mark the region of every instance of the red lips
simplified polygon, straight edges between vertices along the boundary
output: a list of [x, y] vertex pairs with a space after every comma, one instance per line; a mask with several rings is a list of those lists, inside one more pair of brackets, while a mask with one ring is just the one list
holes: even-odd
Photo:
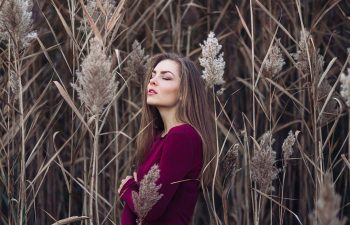
[[153, 89], [149, 89], [148, 92], [150, 94], [157, 94], [157, 92]]

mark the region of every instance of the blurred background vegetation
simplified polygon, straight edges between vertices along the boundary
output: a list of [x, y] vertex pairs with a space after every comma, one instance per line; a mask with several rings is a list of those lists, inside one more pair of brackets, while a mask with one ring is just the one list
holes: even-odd
[[[350, 42], [350, 2], [346, 0], [259, 0], [216, 1], [144, 0], [96, 0], [34, 0], [31, 17], [33, 26], [23, 32], [35, 31], [36, 35], [27, 46], [21, 46], [16, 35], [3, 36], [0, 49], [0, 224], [52, 224], [65, 218], [72, 224], [87, 223], [89, 195], [92, 157], [95, 157], [97, 176], [94, 207], [99, 212], [94, 214], [94, 224], [119, 224], [121, 205], [117, 192], [121, 179], [131, 174], [139, 125], [143, 77], [146, 58], [160, 52], [175, 52], [183, 54], [196, 62], [201, 55], [200, 43], [207, 39], [209, 32], [213, 31], [222, 47], [226, 64], [222, 94], [215, 98], [220, 156], [219, 168], [223, 171], [223, 191], [215, 194], [215, 211], [201, 193], [192, 224], [346, 224], [339, 221], [350, 214], [350, 163], [349, 110], [341, 91], [340, 74], [347, 72]], [[95, 36], [100, 37], [104, 51], [110, 57], [112, 70], [118, 83], [117, 93], [98, 122], [81, 102], [70, 83], [75, 83], [83, 61], [89, 53], [90, 39]], [[263, 146], [259, 138], [268, 131], [275, 140], [269, 153], [278, 172], [273, 181], [274, 191], [263, 191], [252, 175], [251, 166], [257, 150]], [[299, 131], [288, 165], [283, 157], [282, 145], [290, 130]], [[274, 73], [267, 71], [266, 62], [272, 62], [273, 45], [278, 47], [283, 62], [281, 70]], [[0, 10], [5, 10], [8, 2], [26, 4], [19, 0], [0, 0]], [[142, 56], [143, 49], [145, 57], [134, 64], [130, 61], [136, 50]], [[14, 10], [5, 17], [18, 22], [21, 15]], [[15, 34], [18, 27], [11, 33], [2, 21], [1, 32]], [[16, 77], [18, 90], [12, 87]], [[96, 140], [96, 123], [100, 129]], [[334, 219], [321, 218], [323, 214]]]

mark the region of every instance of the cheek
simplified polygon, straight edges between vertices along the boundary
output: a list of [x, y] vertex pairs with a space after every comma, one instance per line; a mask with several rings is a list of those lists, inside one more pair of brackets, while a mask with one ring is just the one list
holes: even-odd
[[167, 95], [169, 95], [169, 97], [176, 98], [177, 98], [177, 97], [179, 93], [179, 85], [172, 85], [170, 86], [164, 90]]

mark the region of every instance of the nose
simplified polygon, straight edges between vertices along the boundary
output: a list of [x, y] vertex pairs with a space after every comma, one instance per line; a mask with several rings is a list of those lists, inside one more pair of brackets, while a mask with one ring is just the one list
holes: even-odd
[[151, 76], [149, 83], [155, 85], [157, 84], [157, 76], [153, 76], [152, 78]]

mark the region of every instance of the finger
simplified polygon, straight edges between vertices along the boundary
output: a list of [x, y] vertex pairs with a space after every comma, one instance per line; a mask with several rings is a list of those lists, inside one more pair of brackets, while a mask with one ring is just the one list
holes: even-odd
[[133, 175], [136, 182], [137, 182], [137, 173], [135, 172], [134, 171]]

